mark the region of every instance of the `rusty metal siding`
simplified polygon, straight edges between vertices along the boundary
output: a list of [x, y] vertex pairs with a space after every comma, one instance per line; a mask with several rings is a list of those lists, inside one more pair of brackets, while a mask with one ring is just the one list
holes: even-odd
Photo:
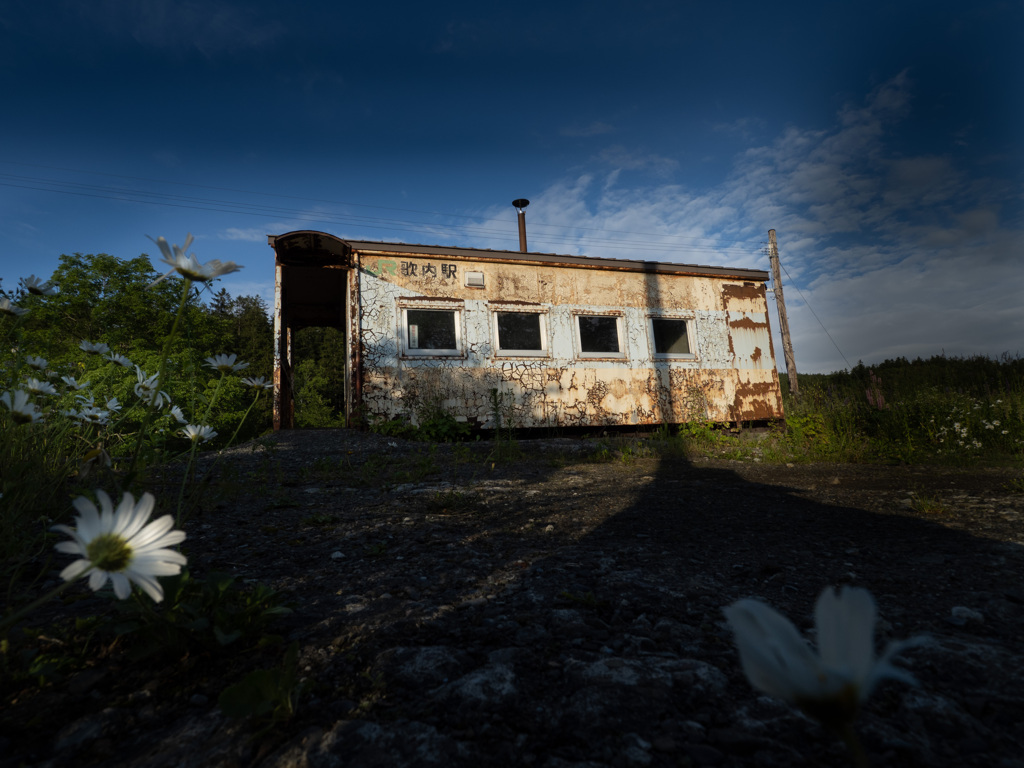
[[[437, 405], [478, 426], [494, 427], [494, 389], [499, 393], [505, 420], [522, 427], [650, 424], [699, 420], [731, 421], [780, 418], [782, 411], [763, 284], [723, 277], [612, 271], [572, 265], [505, 263], [458, 258], [449, 254], [377, 253], [360, 253], [353, 292], [353, 342], [359, 346], [354, 391], [359, 393], [359, 403], [371, 417], [408, 417], [415, 422], [422, 409]], [[402, 307], [437, 306], [439, 300], [459, 312], [460, 355], [402, 355]], [[541, 310], [546, 318], [547, 356], [498, 356], [493, 346], [492, 311], [519, 302]], [[576, 346], [575, 315], [608, 313], [621, 318], [621, 358], [582, 359]], [[673, 313], [688, 317], [694, 325], [692, 359], [654, 359], [649, 339], [650, 314]], [[484, 273], [483, 289], [463, 285], [466, 270]]]

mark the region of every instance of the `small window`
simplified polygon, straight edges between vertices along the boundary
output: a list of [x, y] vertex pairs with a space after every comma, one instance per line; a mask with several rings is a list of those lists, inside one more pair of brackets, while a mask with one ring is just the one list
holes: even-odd
[[456, 310], [433, 309], [418, 309], [408, 308], [403, 311], [404, 327], [403, 331], [405, 351], [407, 355], [449, 355], [460, 354], [459, 314]]
[[620, 339], [620, 333], [621, 317], [612, 315], [578, 315], [576, 319], [580, 353], [582, 357], [620, 357], [624, 356]]
[[650, 317], [651, 333], [655, 356], [664, 357], [677, 357], [694, 358], [689, 335], [691, 320], [680, 318]]
[[498, 355], [535, 356], [546, 355], [546, 331], [543, 312], [508, 312], [502, 311], [494, 313]]

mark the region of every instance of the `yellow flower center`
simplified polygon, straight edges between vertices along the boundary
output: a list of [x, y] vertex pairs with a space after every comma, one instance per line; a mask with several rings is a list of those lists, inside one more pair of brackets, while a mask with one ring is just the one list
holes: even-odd
[[120, 572], [126, 569], [133, 559], [134, 553], [127, 541], [120, 536], [112, 533], [105, 533], [98, 536], [87, 545], [86, 555], [96, 568], [108, 572]]

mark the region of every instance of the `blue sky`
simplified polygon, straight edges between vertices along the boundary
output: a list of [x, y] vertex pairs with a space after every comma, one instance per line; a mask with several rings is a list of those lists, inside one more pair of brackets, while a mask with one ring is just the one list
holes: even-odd
[[527, 220], [530, 250], [767, 269], [767, 231], [776, 228], [798, 371], [829, 371], [897, 356], [1024, 354], [1024, 198], [1023, 2], [853, 2], [768, 4], [747, 2], [390, 3], [128, 0], [9, 0], [0, 7], [0, 276], [9, 290], [27, 273], [49, 277], [62, 253], [110, 253], [124, 258], [157, 253], [147, 234], [181, 243], [191, 231], [199, 259], [235, 260], [246, 268], [222, 281], [229, 292], [273, 297], [273, 257], [265, 236], [310, 227], [344, 237], [457, 246], [518, 249], [514, 198], [530, 198]]

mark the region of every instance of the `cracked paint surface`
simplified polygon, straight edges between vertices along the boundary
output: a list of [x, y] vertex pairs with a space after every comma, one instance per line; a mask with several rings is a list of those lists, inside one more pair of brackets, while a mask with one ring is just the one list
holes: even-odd
[[[357, 272], [361, 407], [371, 416], [416, 419], [424, 408], [439, 406], [476, 426], [494, 427], [494, 390], [500, 395], [503, 422], [519, 427], [588, 426], [675, 423], [697, 420], [730, 421], [783, 418], [781, 396], [772, 346], [764, 284], [727, 278], [562, 266], [518, 264], [403, 254], [382, 256], [366, 253]], [[402, 308], [442, 308], [456, 310], [460, 343], [459, 355], [409, 354], [402, 342]], [[543, 357], [498, 355], [494, 340], [494, 310], [542, 312], [546, 321], [546, 353]], [[603, 314], [620, 318], [622, 357], [581, 358], [575, 318], [580, 314]], [[687, 319], [692, 355], [685, 358], [654, 357], [651, 336], [651, 315]], [[484, 274], [483, 289], [465, 287], [464, 276], [467, 270]]]

